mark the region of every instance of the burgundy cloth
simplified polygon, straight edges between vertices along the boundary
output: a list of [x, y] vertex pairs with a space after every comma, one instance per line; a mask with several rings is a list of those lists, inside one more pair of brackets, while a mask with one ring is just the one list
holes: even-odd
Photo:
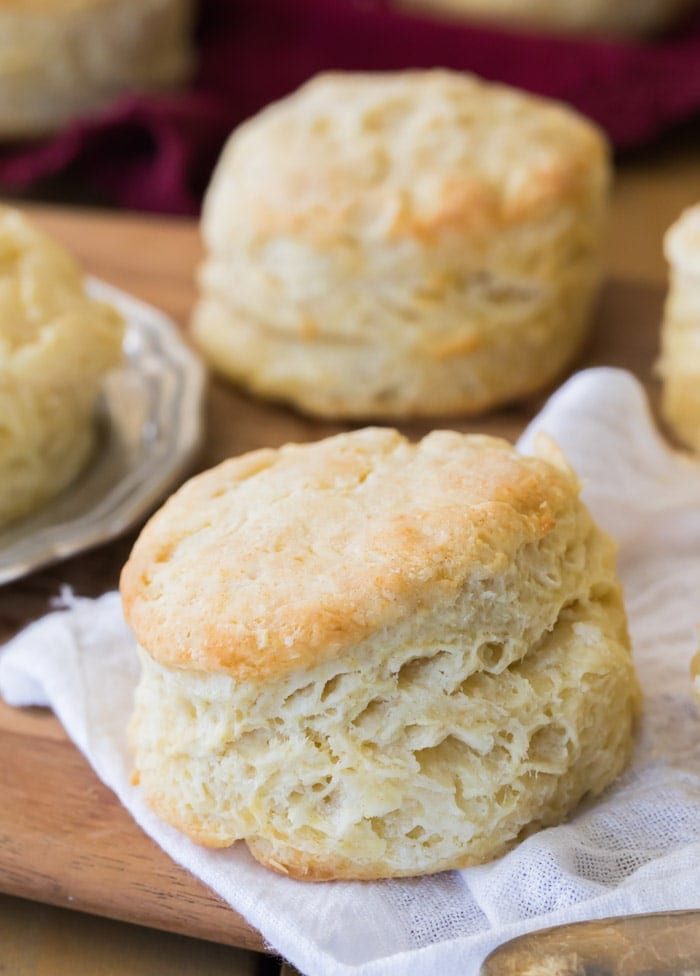
[[219, 151], [230, 129], [270, 101], [289, 92], [313, 74], [324, 69], [391, 69], [440, 66], [466, 70], [570, 103], [599, 123], [619, 150], [647, 143], [667, 128], [700, 112], [700, 15], [666, 37], [649, 42], [598, 40], [540, 35], [442, 21], [414, 13], [398, 12], [379, 0], [202, 0], [197, 40], [199, 66], [191, 83], [183, 93], [123, 97], [93, 118], [72, 124], [59, 134], [42, 141], [0, 149], [0, 188], [20, 190], [67, 170], [120, 205], [136, 209], [176, 213], [195, 213]]

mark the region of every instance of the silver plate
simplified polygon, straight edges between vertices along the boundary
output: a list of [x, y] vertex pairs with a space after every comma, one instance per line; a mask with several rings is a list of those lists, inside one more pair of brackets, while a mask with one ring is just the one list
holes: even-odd
[[158, 310], [104, 283], [91, 278], [88, 283], [89, 293], [118, 307], [126, 321], [124, 366], [107, 377], [100, 411], [98, 445], [87, 467], [75, 482], [38, 511], [0, 530], [0, 584], [17, 579], [41, 567], [110, 540], [127, 530], [147, 514], [184, 474], [201, 441], [204, 368], [194, 353], [185, 345], [175, 324]]

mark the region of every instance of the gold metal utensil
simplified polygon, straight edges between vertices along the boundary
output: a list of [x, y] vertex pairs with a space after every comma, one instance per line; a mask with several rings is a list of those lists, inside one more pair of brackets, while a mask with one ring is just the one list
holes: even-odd
[[487, 957], [481, 968], [481, 976], [700, 976], [700, 910], [692, 910], [619, 917], [569, 924], [530, 933], [506, 942]]

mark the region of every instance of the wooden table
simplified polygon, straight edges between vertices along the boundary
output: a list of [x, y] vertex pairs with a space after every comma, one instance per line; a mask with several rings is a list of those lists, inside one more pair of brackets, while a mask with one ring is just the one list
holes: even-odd
[[[174, 865], [133, 823], [111, 793], [98, 781], [51, 714], [41, 710], [17, 711], [0, 704], [0, 748], [3, 758], [0, 787], [0, 891], [44, 902], [250, 949], [263, 949], [261, 937], [198, 881]], [[700, 142], [690, 139], [674, 141], [624, 163], [615, 190], [608, 248], [608, 277], [596, 318], [594, 335], [582, 365], [605, 363], [629, 367], [645, 382], [655, 400], [658, 391], [652, 374], [666, 275], [661, 249], [662, 233], [684, 207], [700, 200]], [[201, 254], [194, 222], [184, 220], [35, 208], [34, 219], [68, 245], [89, 271], [160, 307], [185, 326], [195, 295], [193, 272]], [[196, 467], [206, 467], [224, 457], [266, 444], [313, 439], [341, 429], [341, 425], [311, 422], [283, 408], [257, 403], [222, 383], [212, 381], [207, 402], [207, 440]], [[134, 534], [0, 589], [0, 640], [49, 610], [49, 599], [67, 582], [78, 594], [93, 595], [115, 587], [119, 570], [133, 541]], [[536, 401], [471, 422], [447, 425], [516, 437], [542, 401]], [[416, 437], [436, 424], [404, 424], [405, 432]], [[0, 919], [8, 906], [22, 905], [11, 900], [0, 903]], [[4, 968], [0, 927], [0, 972]]]

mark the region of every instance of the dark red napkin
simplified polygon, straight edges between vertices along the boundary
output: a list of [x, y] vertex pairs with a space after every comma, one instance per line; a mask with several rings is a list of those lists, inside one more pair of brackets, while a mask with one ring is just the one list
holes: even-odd
[[219, 151], [231, 128], [269, 102], [289, 92], [318, 71], [329, 69], [376, 70], [440, 66], [461, 69], [568, 102], [599, 123], [619, 150], [649, 142], [667, 128], [700, 112], [700, 15], [666, 37], [649, 42], [582, 39], [494, 29], [397, 11], [379, 0], [202, 0], [197, 40], [198, 70], [187, 90], [176, 94], [128, 96], [92, 118], [73, 124], [50, 139], [0, 149], [0, 190], [23, 190], [66, 170], [120, 205], [136, 209], [175, 213], [195, 213]]

